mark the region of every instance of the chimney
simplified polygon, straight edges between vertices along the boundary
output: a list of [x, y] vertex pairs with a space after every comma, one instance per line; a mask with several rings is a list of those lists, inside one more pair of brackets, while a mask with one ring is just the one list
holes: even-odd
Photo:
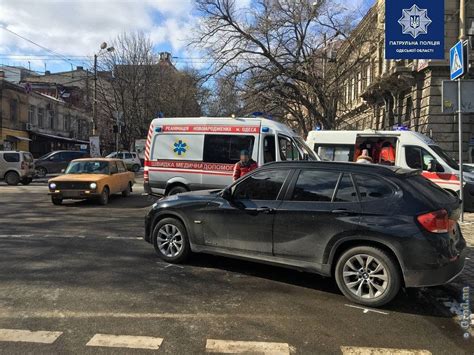
[[83, 66], [77, 66], [76, 69], [78, 71], [83, 71]]
[[49, 75], [52, 73], [48, 70], [46, 70], [45, 73], [45, 75]]

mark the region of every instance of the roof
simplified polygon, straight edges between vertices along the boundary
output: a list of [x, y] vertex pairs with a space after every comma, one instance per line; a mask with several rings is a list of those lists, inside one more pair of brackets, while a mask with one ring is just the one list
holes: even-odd
[[405, 169], [397, 166], [389, 166], [374, 164], [360, 164], [352, 162], [337, 162], [315, 161], [282, 161], [278, 162], [274, 162], [263, 165], [263, 167], [279, 167], [300, 168], [313, 168], [342, 169], [346, 171], [365, 173], [371, 173], [389, 176], [396, 176], [410, 174], [418, 174], [418, 170]]
[[113, 162], [122, 161], [121, 159], [111, 158], [105, 158], [99, 157], [97, 158], [82, 158], [72, 160], [74, 161], [98, 161], [109, 162]]

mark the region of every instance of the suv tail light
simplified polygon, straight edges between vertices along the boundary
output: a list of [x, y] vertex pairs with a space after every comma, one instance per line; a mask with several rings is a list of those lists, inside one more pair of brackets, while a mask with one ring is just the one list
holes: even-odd
[[449, 219], [448, 212], [443, 209], [437, 211], [424, 214], [417, 217], [418, 222], [422, 225], [424, 229], [432, 233], [446, 233], [453, 229], [456, 225], [456, 221]]

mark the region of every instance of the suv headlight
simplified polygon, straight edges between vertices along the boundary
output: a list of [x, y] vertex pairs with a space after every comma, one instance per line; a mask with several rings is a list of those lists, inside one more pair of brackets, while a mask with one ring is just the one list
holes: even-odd
[[54, 183], [50, 183], [49, 186], [50, 189], [52, 190], [56, 189], [57, 185]]
[[93, 183], [90, 183], [89, 188], [93, 190], [97, 188], [97, 184], [95, 182], [91, 182]]

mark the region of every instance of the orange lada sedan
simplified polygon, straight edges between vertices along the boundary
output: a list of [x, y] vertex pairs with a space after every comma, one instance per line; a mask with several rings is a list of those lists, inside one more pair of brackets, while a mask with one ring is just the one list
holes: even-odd
[[104, 206], [108, 203], [110, 194], [122, 193], [122, 196], [128, 197], [132, 191], [132, 187], [135, 181], [135, 174], [128, 171], [122, 160], [106, 158], [85, 158], [71, 161], [63, 175], [53, 178], [48, 181], [49, 192], [53, 204], [60, 205], [64, 199], [94, 199]]

